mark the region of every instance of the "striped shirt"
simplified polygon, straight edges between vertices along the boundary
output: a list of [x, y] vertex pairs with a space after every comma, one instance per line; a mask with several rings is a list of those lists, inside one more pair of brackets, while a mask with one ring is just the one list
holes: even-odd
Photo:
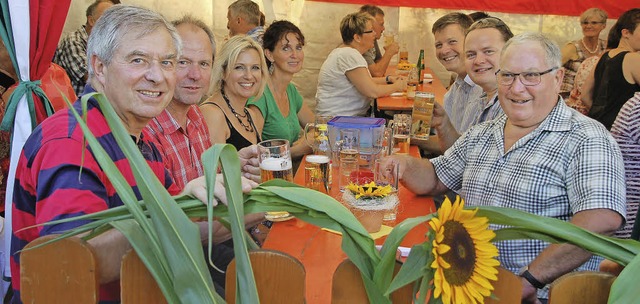
[[464, 133], [473, 126], [486, 121], [494, 119], [504, 114], [502, 109], [498, 100], [498, 95], [496, 94], [493, 98], [489, 99], [487, 93], [483, 92], [474, 100], [470, 99], [465, 110], [461, 123], [461, 128], [460, 133]]
[[184, 130], [166, 109], [151, 121], [144, 130], [146, 136], [159, 150], [166, 168], [167, 168], [172, 176], [175, 183], [181, 190], [190, 181], [204, 174], [201, 158], [202, 153], [211, 146], [209, 134], [206, 123], [198, 106], [192, 104], [187, 113], [187, 117], [186, 130]]
[[[22, 249], [31, 241], [40, 236], [59, 233], [86, 224], [86, 220], [46, 226], [15, 232], [24, 228], [54, 220], [68, 218], [101, 211], [123, 205], [122, 200], [96, 160], [88, 143], [83, 142], [83, 133], [76, 120], [68, 109], [56, 113], [41, 123], [28, 138], [18, 161], [14, 191], [12, 212], [11, 269], [14, 292], [13, 303], [19, 302], [20, 290], [20, 256], [16, 252]], [[92, 99], [88, 102], [87, 117], [87, 125], [132, 188], [137, 198], [141, 198], [133, 173], [124, 154], [118, 145], [96, 101]], [[159, 151], [142, 136], [137, 145], [152, 170], [173, 196], [179, 192], [163, 165]], [[106, 302], [120, 300], [119, 281], [100, 286], [100, 300]], [[73, 107], [81, 114], [81, 102], [75, 102]], [[85, 93], [93, 92], [92, 86], [87, 85]]]
[[[504, 153], [504, 127], [507, 119], [506, 115], [473, 127], [460, 138], [444, 155], [432, 160], [437, 176], [448, 188], [461, 194], [468, 206], [497, 206], [517, 209], [538, 215], [568, 221], [579, 211], [601, 208], [613, 210], [625, 217], [624, 167], [620, 150], [609, 132], [599, 123], [571, 109], [560, 99], [556, 106], [536, 129], [516, 142], [508, 151]], [[530, 264], [549, 244], [539, 240], [513, 240], [497, 242], [501, 266], [515, 273], [521, 268]], [[599, 258], [593, 257], [578, 269], [584, 270], [598, 270]], [[537, 296], [544, 298], [548, 296], [545, 288]], [[496, 229], [501, 227], [491, 226]]]
[[465, 115], [466, 109], [469, 105], [470, 101], [478, 99], [483, 92], [482, 88], [474, 84], [468, 76], [464, 78], [457, 78], [445, 94], [443, 102], [445, 110], [451, 122], [458, 133], [462, 134], [471, 126], [466, 123], [463, 122]]
[[640, 202], [640, 92], [636, 92], [622, 107], [611, 129], [611, 133], [617, 142], [621, 150], [624, 161], [627, 191], [626, 196], [627, 220], [625, 226], [616, 233], [616, 237], [623, 238], [629, 238], [633, 227]]

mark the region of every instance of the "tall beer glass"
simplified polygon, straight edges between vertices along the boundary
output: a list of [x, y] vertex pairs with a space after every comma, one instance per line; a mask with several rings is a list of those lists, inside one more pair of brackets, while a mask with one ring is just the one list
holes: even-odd
[[331, 169], [330, 160], [329, 156], [325, 155], [306, 155], [305, 174], [305, 186], [308, 188], [325, 193], [325, 194], [329, 194], [330, 186]]
[[[258, 144], [259, 152], [259, 157], [261, 173], [261, 178], [263, 182], [278, 178], [293, 182], [292, 163], [290, 153], [289, 141], [282, 139], [274, 139], [261, 142]], [[272, 221], [280, 221], [292, 218], [288, 212], [267, 212], [265, 218]]]

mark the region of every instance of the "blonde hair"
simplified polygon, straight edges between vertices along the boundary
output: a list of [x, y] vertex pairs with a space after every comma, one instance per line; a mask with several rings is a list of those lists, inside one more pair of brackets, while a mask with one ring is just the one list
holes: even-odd
[[601, 22], [606, 22], [608, 17], [607, 13], [603, 10], [598, 8], [590, 8], [583, 12], [580, 16], [580, 21], [582, 22], [586, 21], [588, 17], [594, 17], [599, 18], [600, 23]]
[[254, 97], [258, 97], [262, 95], [269, 76], [263, 50], [261, 46], [254, 40], [251, 37], [243, 35], [238, 35], [229, 39], [222, 47], [219, 54], [214, 62], [212, 70], [212, 75], [209, 95], [210, 95], [221, 90], [224, 85], [224, 80], [230, 73], [229, 66], [233, 67], [241, 53], [247, 50], [252, 49], [256, 50], [259, 54], [261, 78], [259, 89]]

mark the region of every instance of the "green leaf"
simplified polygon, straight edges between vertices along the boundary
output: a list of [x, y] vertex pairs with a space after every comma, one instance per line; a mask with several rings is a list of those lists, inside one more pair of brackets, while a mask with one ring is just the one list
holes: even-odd
[[425, 267], [430, 267], [430, 263], [427, 262], [430, 260], [431, 252], [426, 250], [424, 245], [416, 245], [413, 246], [409, 255], [401, 267], [398, 273], [391, 283], [385, 293], [388, 295], [404, 286], [413, 282], [423, 277], [423, 271]]
[[[230, 221], [234, 245], [234, 249], [237, 271], [236, 299], [241, 303], [259, 303], [255, 280], [249, 258], [247, 244], [244, 237], [244, 212], [243, 208], [244, 198], [242, 194], [240, 163], [236, 149], [231, 145], [216, 144], [202, 154], [202, 161], [205, 168], [205, 172], [208, 195], [208, 201], [209, 207], [214, 205], [215, 174], [217, 165], [220, 158], [222, 165], [222, 170], [225, 186], [225, 191], [228, 203], [229, 211], [229, 223]], [[210, 237], [212, 232], [211, 228], [213, 217], [213, 210], [210, 208], [208, 214]], [[211, 251], [211, 238], [209, 238], [209, 251]]]
[[640, 297], [640, 290], [637, 286], [637, 275], [640, 270], [640, 255], [638, 255], [628, 264], [614, 281], [611, 287], [608, 303], [636, 303]]

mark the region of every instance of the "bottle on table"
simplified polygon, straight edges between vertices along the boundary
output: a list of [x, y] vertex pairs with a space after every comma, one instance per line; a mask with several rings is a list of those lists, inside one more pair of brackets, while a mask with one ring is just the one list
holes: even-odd
[[421, 49], [419, 55], [418, 60], [416, 65], [418, 74], [418, 81], [419, 83], [423, 81], [423, 73], [425, 68], [424, 61], [424, 49]]
[[409, 99], [414, 99], [418, 83], [419, 83], [419, 76], [418, 71], [416, 66], [412, 64], [411, 67], [408, 77], [407, 82], [407, 90], [406, 97]]
[[404, 63], [408, 62], [408, 52], [407, 48], [406, 43], [403, 43], [399, 51], [399, 63]]

